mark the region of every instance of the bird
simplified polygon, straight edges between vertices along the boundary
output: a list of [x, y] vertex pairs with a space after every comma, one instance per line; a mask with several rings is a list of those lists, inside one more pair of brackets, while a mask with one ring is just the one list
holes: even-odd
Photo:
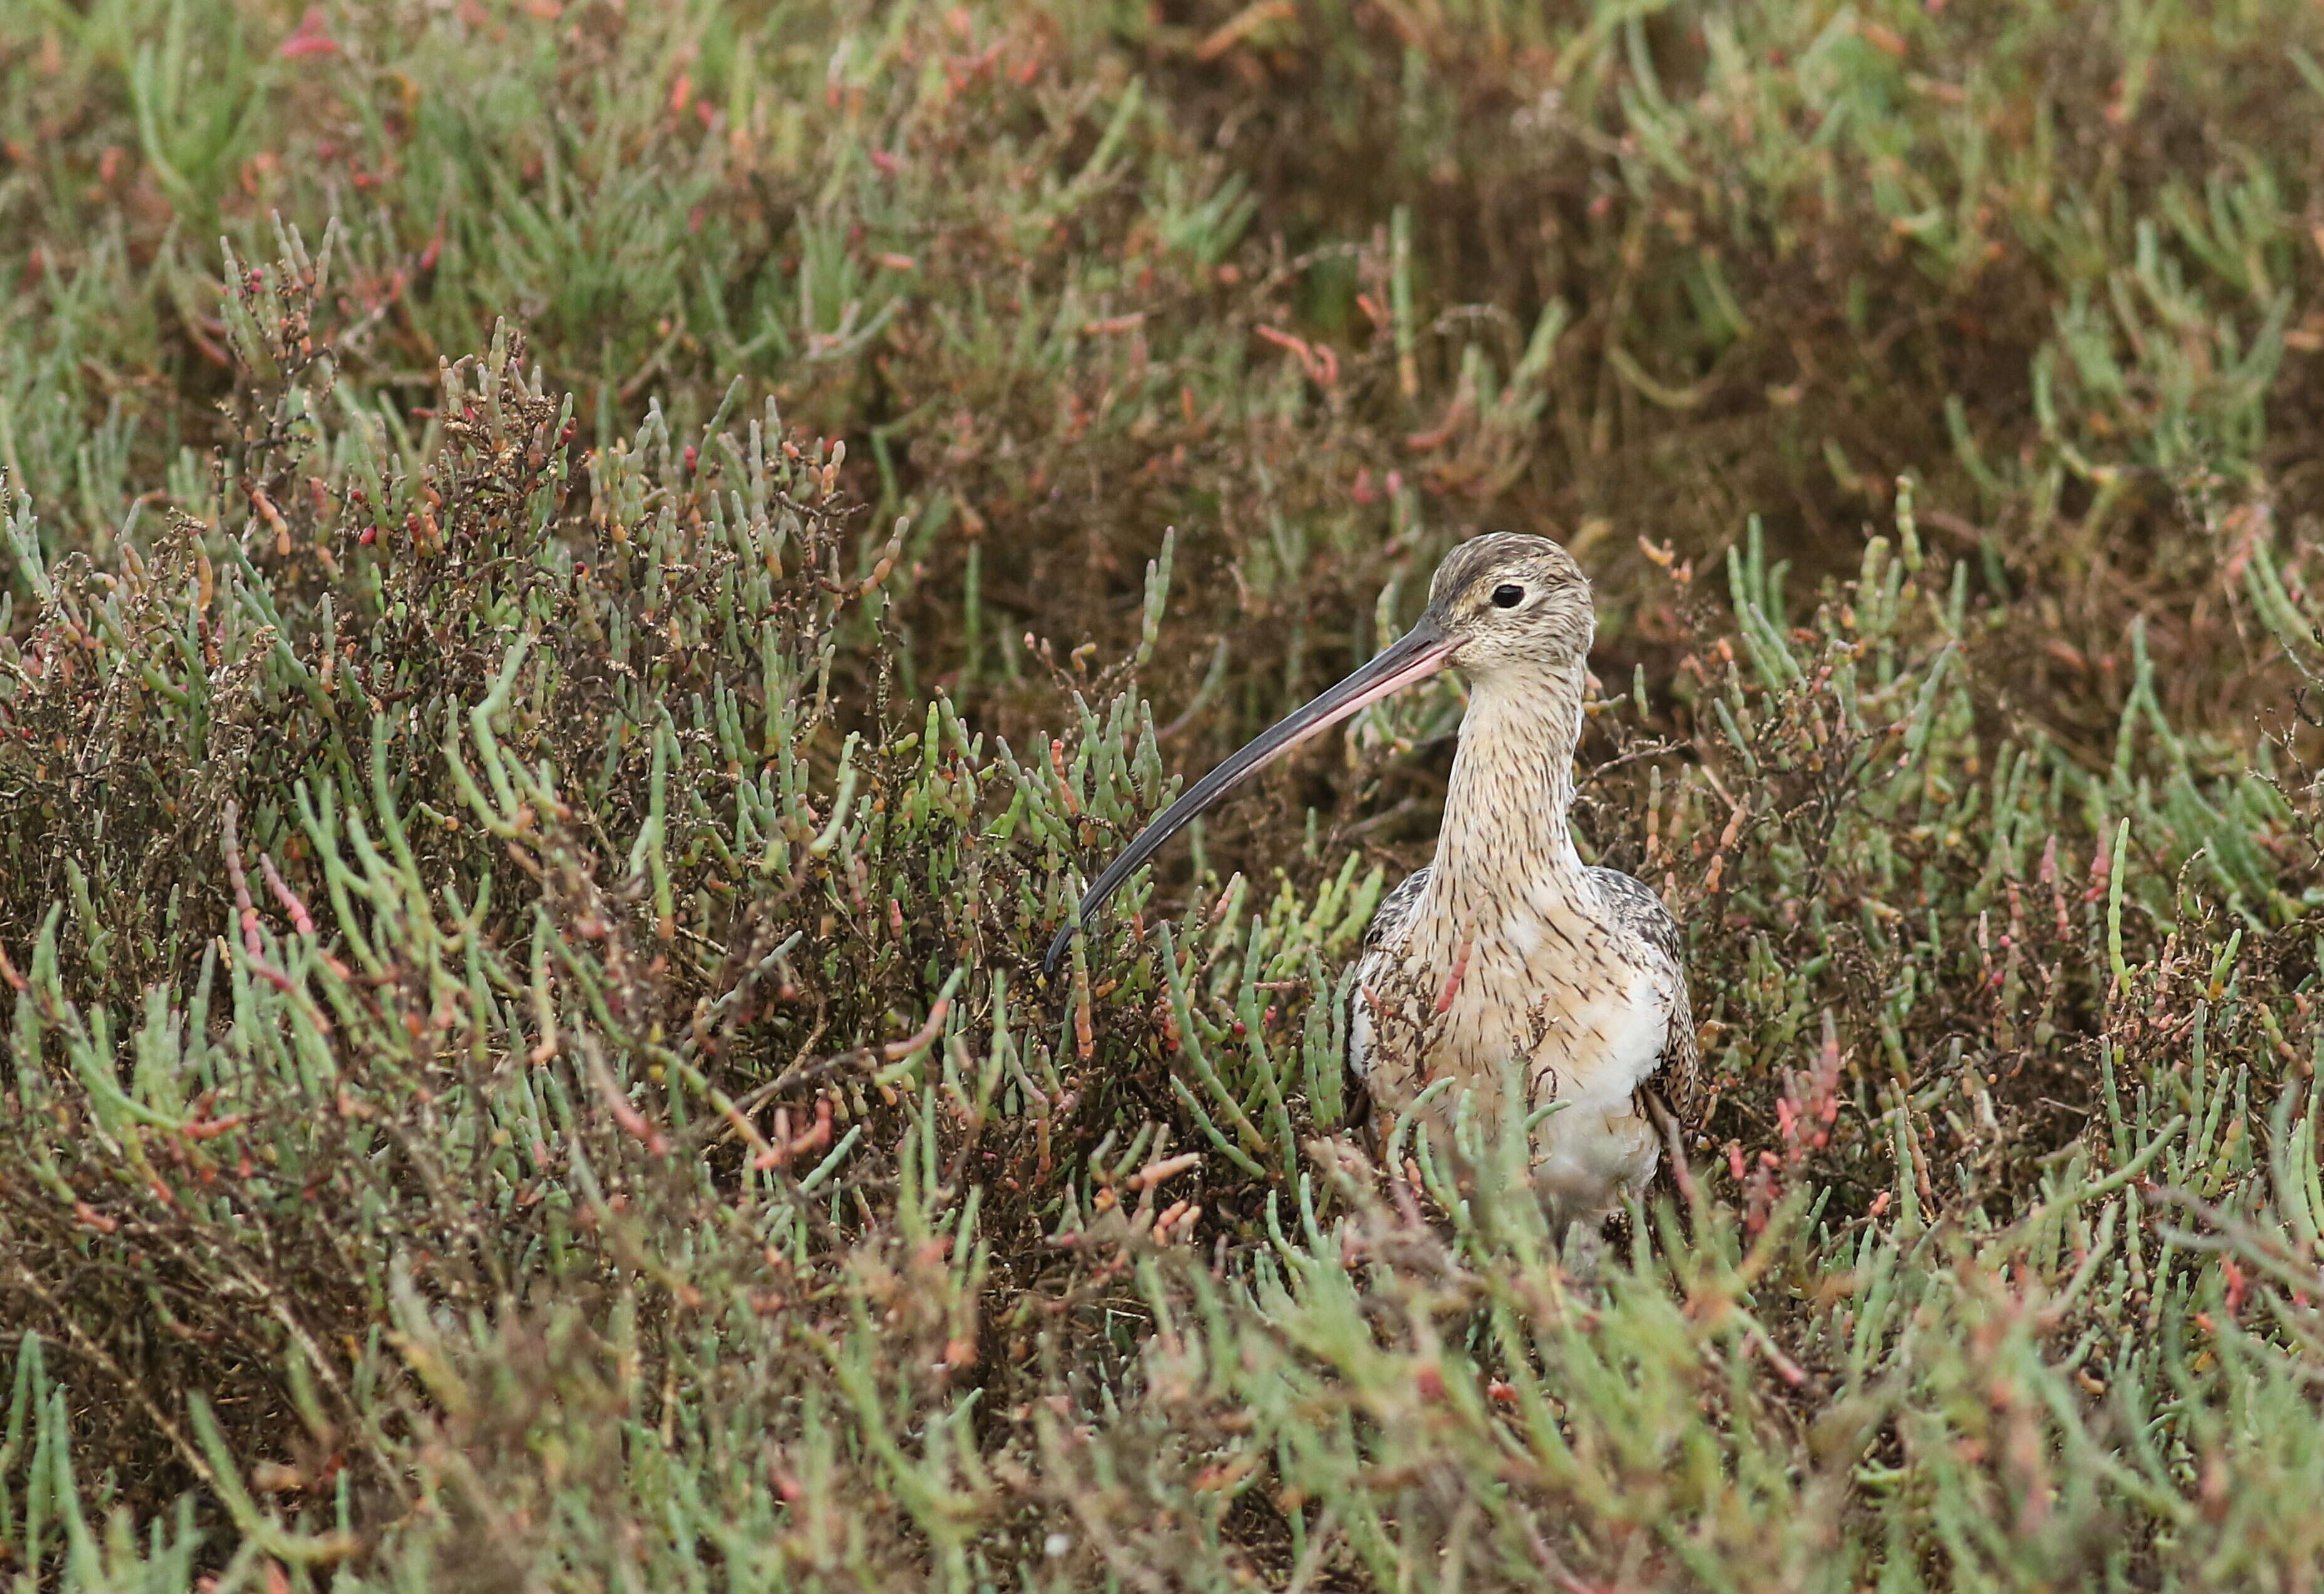
[[[1373, 703], [1451, 667], [1470, 684], [1434, 858], [1382, 898], [1358, 946], [1346, 1057], [1384, 1123], [1393, 1123], [1441, 1079], [1465, 1089], [1489, 1124], [1515, 1104], [1535, 1119], [1527, 1147], [1532, 1188], [1554, 1224], [1598, 1229], [1646, 1191], [1661, 1161], [1655, 1092], [1689, 1114], [1699, 1070], [1680, 927], [1658, 894], [1630, 874], [1582, 863], [1569, 825], [1595, 617], [1591, 582], [1568, 551], [1547, 537], [1492, 531], [1459, 543], [1441, 560], [1419, 621], [1370, 661], [1252, 740], [1169, 804], [1090, 885], [1047, 954], [1048, 970], [1114, 892], [1185, 825], [1296, 747]], [[1447, 1147], [1452, 1091], [1441, 1091], [1412, 1116]], [[1501, 1083], [1512, 1060], [1526, 1101], [1501, 1103]]]

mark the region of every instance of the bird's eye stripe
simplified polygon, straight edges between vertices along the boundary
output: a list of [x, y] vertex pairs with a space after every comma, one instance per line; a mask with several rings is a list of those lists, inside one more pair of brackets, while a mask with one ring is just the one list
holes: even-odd
[[1522, 587], [1513, 584], [1504, 584], [1496, 588], [1492, 595], [1492, 601], [1496, 606], [1504, 609], [1515, 608], [1526, 596]]

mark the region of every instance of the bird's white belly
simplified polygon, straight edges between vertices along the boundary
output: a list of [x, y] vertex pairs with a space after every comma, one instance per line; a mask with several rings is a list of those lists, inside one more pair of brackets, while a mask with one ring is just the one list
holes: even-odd
[[1534, 1059], [1537, 1083], [1533, 1104], [1563, 1103], [1536, 1127], [1531, 1140], [1536, 1187], [1575, 1208], [1592, 1211], [1615, 1206], [1621, 1193], [1642, 1193], [1659, 1164], [1659, 1138], [1638, 1105], [1637, 1091], [1654, 1072], [1663, 1054], [1668, 1024], [1668, 1006], [1651, 988], [1590, 1003], [1577, 1018], [1579, 1045], [1561, 1055], [1554, 1039], [1547, 1039]]
[[1551, 1100], [1626, 1101], [1656, 1068], [1666, 1043], [1670, 1008], [1669, 996], [1646, 971], [1629, 969], [1617, 988], [1601, 990], [1585, 998], [1557, 990], [1544, 994], [1544, 1003], [1554, 1020], [1532, 1050], [1536, 1104]]

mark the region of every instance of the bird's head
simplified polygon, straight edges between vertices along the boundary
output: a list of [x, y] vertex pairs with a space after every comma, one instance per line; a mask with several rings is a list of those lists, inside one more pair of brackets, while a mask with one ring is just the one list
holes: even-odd
[[1586, 656], [1595, 631], [1590, 585], [1577, 564], [1562, 547], [1542, 537], [1494, 532], [1474, 538], [1451, 550], [1434, 575], [1428, 605], [1411, 630], [1359, 669], [1262, 733], [1199, 780], [1147, 826], [1088, 889], [1074, 917], [1053, 942], [1045, 963], [1052, 969], [1080, 926], [1178, 830], [1247, 779], [1304, 742], [1410, 684], [1457, 664], [1483, 687], [1565, 675]]
[[1440, 565], [1432, 582], [1430, 602], [1414, 632], [1437, 631], [1448, 645], [1443, 659], [1480, 680], [1578, 664], [1587, 655], [1595, 633], [1590, 583], [1570, 553], [1546, 538], [1514, 533], [1491, 533], [1473, 538], [1452, 549]]

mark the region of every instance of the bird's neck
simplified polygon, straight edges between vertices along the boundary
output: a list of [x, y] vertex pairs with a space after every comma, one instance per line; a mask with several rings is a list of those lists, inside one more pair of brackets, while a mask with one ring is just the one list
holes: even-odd
[[1582, 719], [1583, 672], [1580, 661], [1517, 677], [1498, 675], [1477, 678], [1458, 737], [1434, 874], [1445, 888], [1504, 882], [1526, 889], [1579, 878], [1582, 867], [1568, 826], [1573, 794], [1573, 761]]

